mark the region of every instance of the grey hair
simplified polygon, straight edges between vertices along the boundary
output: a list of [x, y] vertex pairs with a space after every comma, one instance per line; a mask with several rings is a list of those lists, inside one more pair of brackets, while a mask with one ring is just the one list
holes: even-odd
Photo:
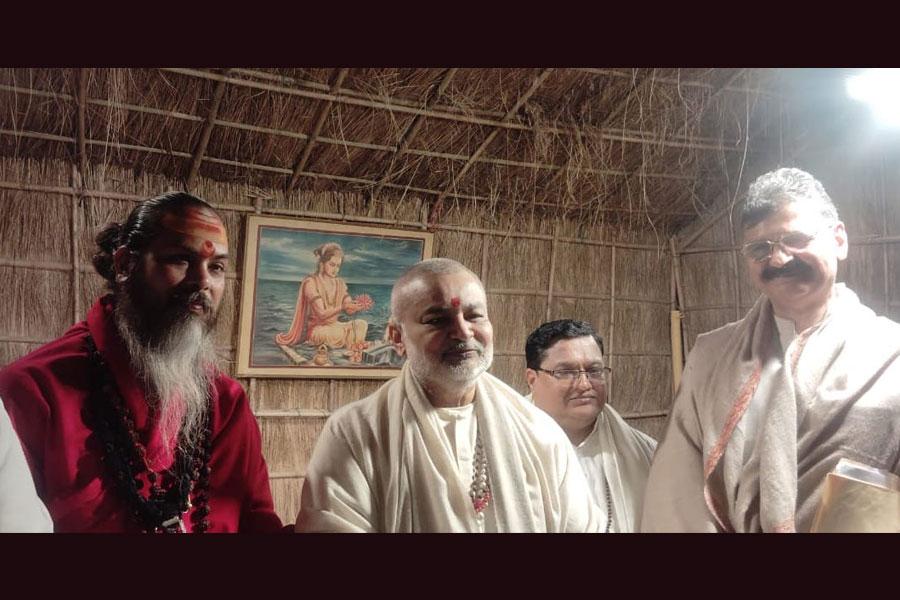
[[741, 229], [747, 229], [756, 225], [789, 203], [798, 202], [819, 205], [821, 215], [836, 222], [839, 218], [836, 207], [820, 182], [807, 172], [796, 168], [781, 168], [761, 175], [749, 188], [747, 199], [742, 209], [741, 216]]
[[469, 273], [484, 288], [483, 284], [477, 275], [460, 262], [447, 258], [433, 258], [418, 262], [407, 269], [402, 273], [393, 286], [391, 297], [391, 320], [399, 326], [402, 290], [413, 281], [431, 275], [451, 274], [461, 272]]

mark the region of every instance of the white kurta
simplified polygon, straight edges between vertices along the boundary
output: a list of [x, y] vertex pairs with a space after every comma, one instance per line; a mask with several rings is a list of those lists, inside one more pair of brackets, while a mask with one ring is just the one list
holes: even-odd
[[757, 532], [808, 531], [819, 504], [825, 476], [844, 457], [900, 475], [900, 325], [877, 315], [860, 303], [853, 291], [838, 283], [827, 316], [819, 323], [796, 335], [777, 324], [769, 300], [762, 295], [745, 318], [699, 337], [688, 359], [665, 434], [656, 453], [647, 484], [641, 527], [641, 531], [720, 531]]
[[600, 506], [603, 513], [607, 513], [607, 485], [612, 503], [612, 531], [623, 533], [636, 532], [640, 519], [643, 497], [652, 457], [657, 444], [654, 439], [632, 427], [610, 406], [606, 404], [595, 422], [594, 429], [575, 449], [596, 503]]
[[600, 532], [602, 524], [572, 446], [556, 423], [503, 382], [486, 373], [479, 378], [473, 403], [474, 425], [482, 439], [486, 453], [492, 497], [490, 508], [480, 515], [475, 513], [469, 493], [472, 475], [469, 445], [473, 435], [465, 422], [454, 425], [452, 437], [448, 433], [447, 412], [432, 407], [407, 364], [399, 375], [370, 396], [336, 410], [326, 423], [307, 468], [296, 529], [307, 532]]
[[0, 401], [0, 532], [49, 533], [53, 532], [53, 524], [45, 506], [37, 495], [31, 473], [18, 438], [3, 405]]
[[[575, 446], [576, 455], [587, 479], [592, 496], [600, 511], [602, 523], [607, 524], [610, 510], [612, 510], [612, 532], [629, 533], [636, 531], [640, 520], [644, 490], [653, 454], [657, 445], [654, 439], [629, 425], [610, 405], [606, 404], [596, 420], [590, 434], [580, 443]], [[607, 501], [607, 489], [612, 503], [611, 508]], [[533, 394], [524, 397], [533, 403]]]

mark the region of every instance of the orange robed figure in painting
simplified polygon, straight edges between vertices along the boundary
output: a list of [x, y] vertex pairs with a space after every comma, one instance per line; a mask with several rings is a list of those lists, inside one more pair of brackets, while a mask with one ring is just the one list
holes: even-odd
[[349, 294], [346, 282], [337, 276], [345, 254], [339, 244], [331, 242], [323, 244], [314, 250], [318, 263], [316, 274], [305, 277], [301, 282], [294, 317], [289, 332], [276, 335], [276, 344], [292, 346], [303, 343], [318, 345], [324, 344], [331, 348], [345, 348], [352, 351], [351, 362], [359, 362], [361, 350], [368, 345], [365, 341], [368, 325], [364, 319], [339, 322], [338, 317], [342, 312], [349, 315], [371, 308], [372, 300], [366, 293], [353, 299]]

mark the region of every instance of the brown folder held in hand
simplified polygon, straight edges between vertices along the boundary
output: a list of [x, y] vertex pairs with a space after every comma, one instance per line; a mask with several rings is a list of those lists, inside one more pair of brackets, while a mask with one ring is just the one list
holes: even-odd
[[820, 506], [810, 532], [826, 533], [900, 533], [900, 477], [892, 473], [847, 459], [841, 459], [833, 471], [826, 476], [823, 494]]

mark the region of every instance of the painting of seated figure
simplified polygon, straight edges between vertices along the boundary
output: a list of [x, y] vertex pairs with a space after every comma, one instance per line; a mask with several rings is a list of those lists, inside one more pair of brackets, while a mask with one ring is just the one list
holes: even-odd
[[241, 317], [238, 351], [238, 375], [261, 377], [339, 377], [384, 378], [395, 376], [403, 363], [404, 357], [390, 342], [387, 330], [390, 314], [390, 293], [394, 282], [404, 270], [416, 262], [431, 257], [432, 234], [419, 232], [252, 216], [248, 217], [242, 292]]

